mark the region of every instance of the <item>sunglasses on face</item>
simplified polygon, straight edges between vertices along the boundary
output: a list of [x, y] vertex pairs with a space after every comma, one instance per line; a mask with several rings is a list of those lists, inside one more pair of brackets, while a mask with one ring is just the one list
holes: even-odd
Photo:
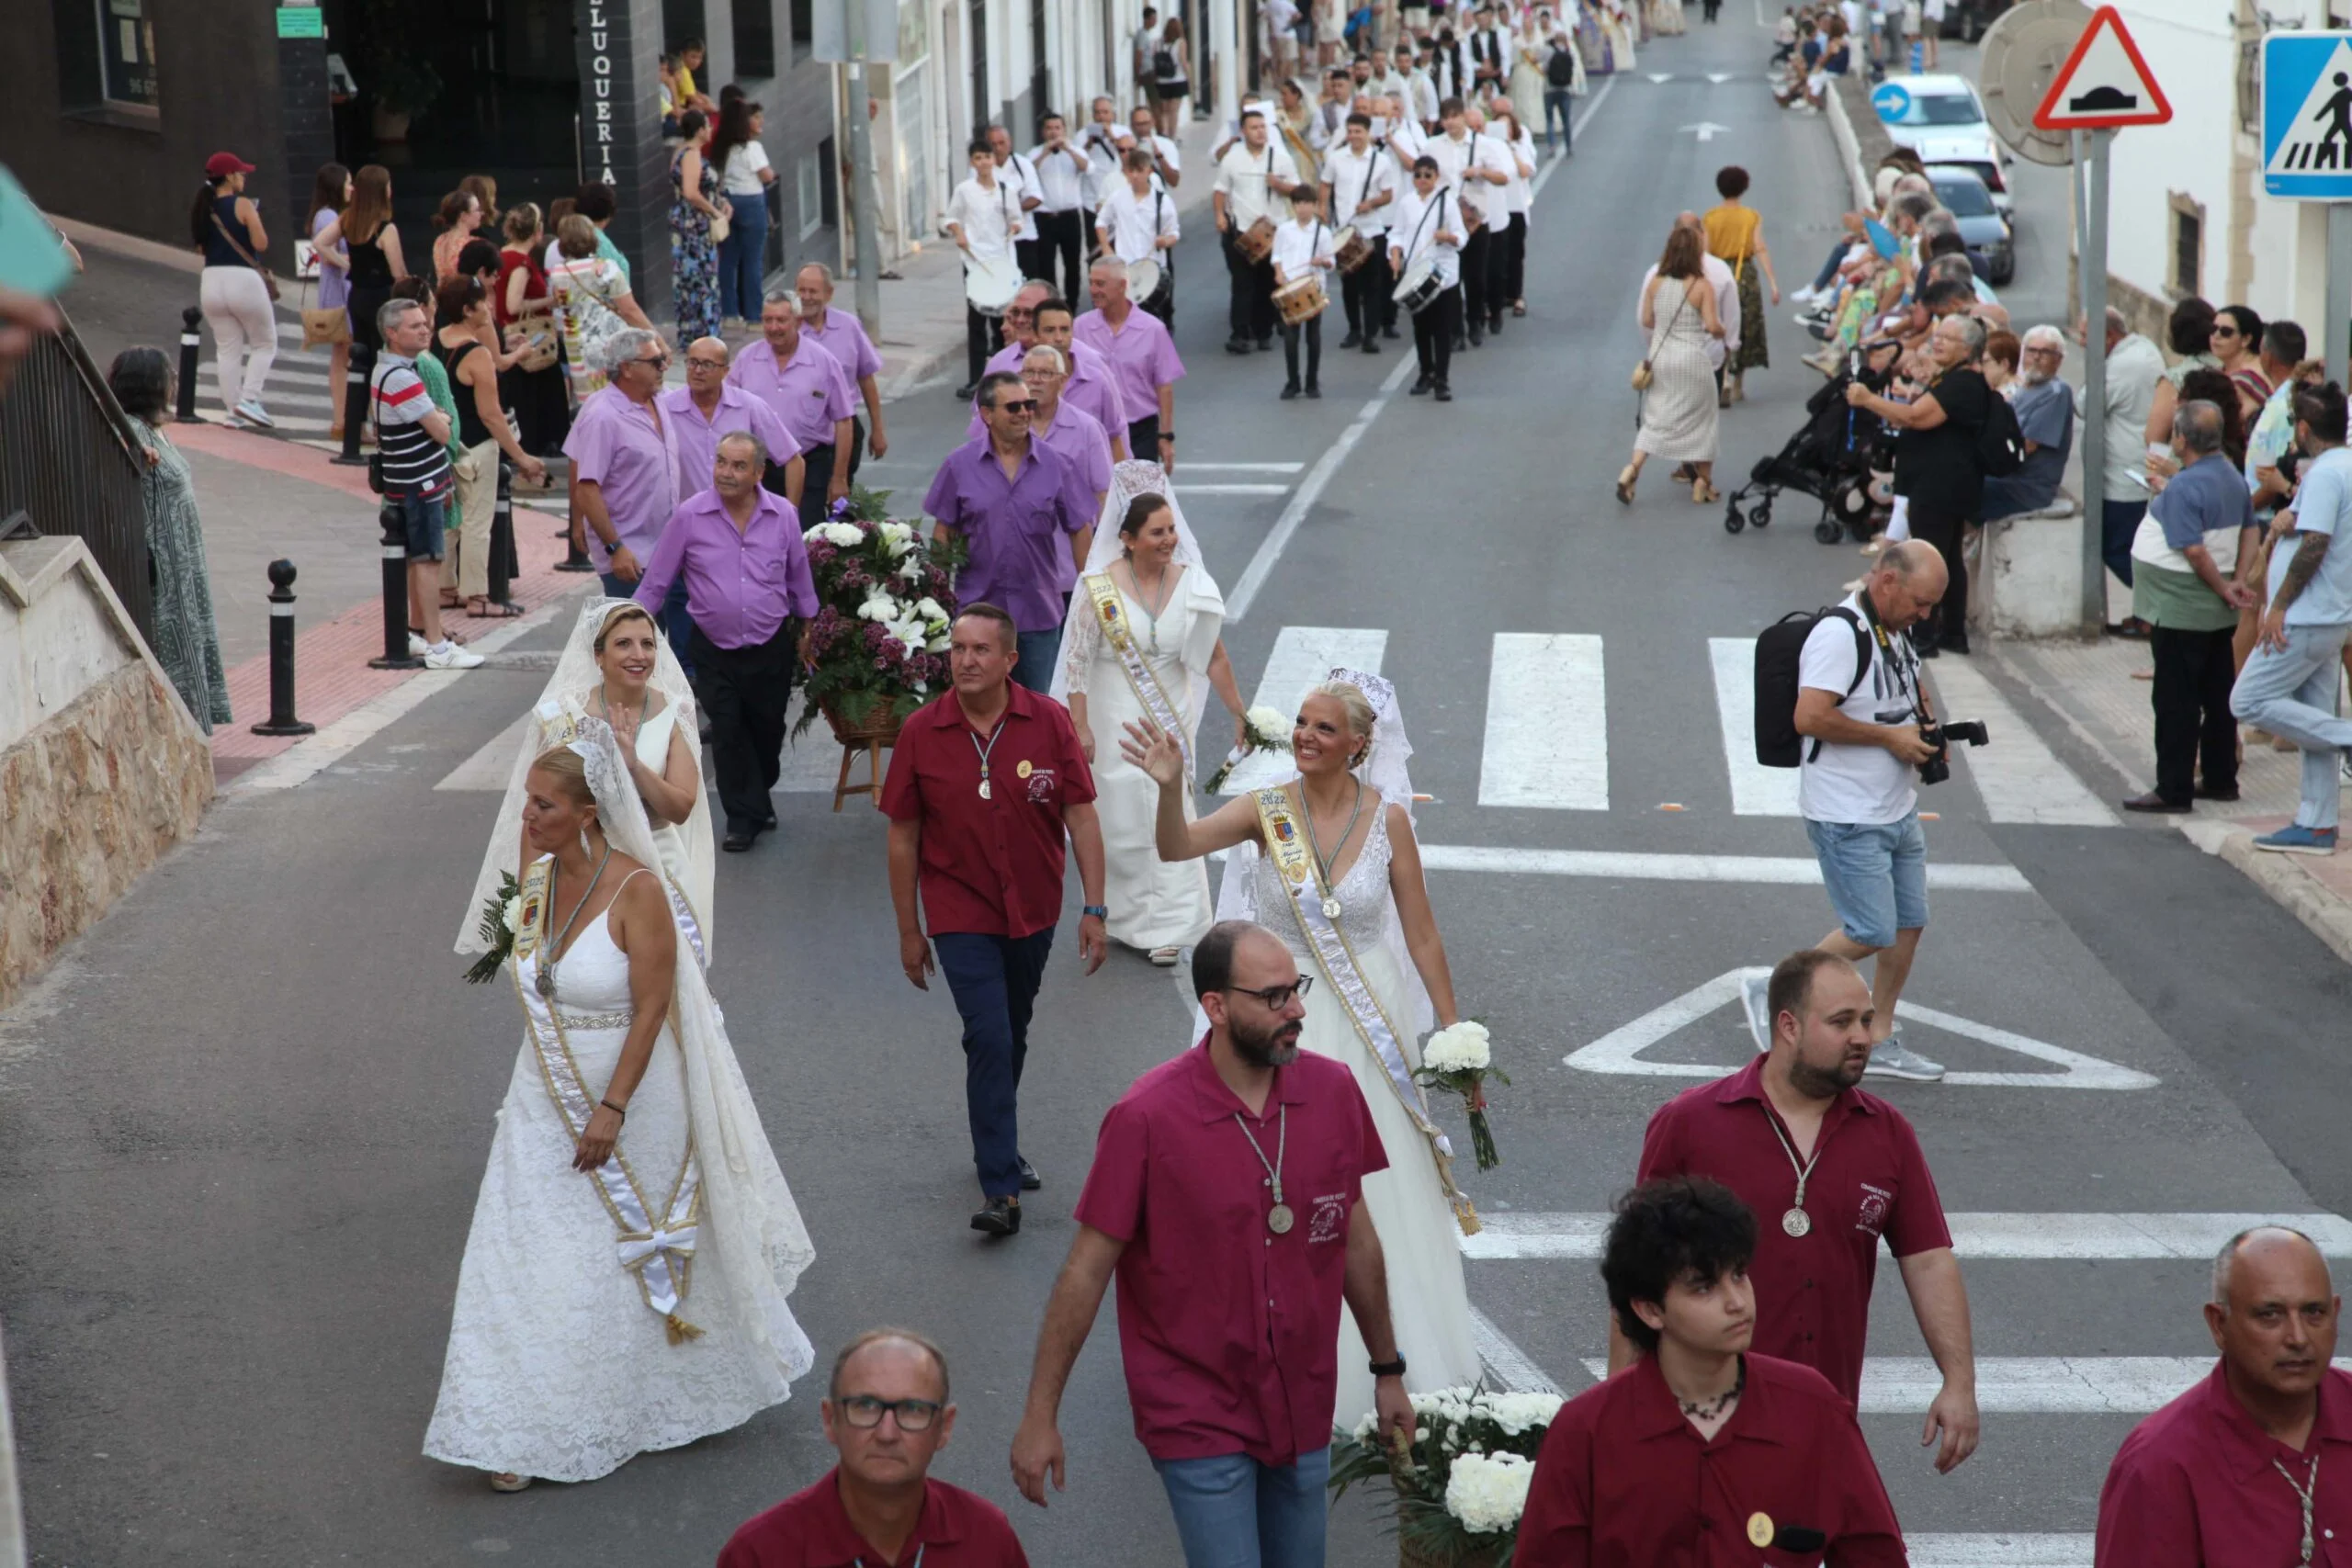
[[2211, 335], [2217, 338], [2222, 337], [2237, 338], [2240, 334], [2237, 328], [2224, 324], [2218, 324], [2212, 328]]
[[1035, 399], [1000, 400], [994, 406], [998, 412], [1032, 412], [1038, 406]]

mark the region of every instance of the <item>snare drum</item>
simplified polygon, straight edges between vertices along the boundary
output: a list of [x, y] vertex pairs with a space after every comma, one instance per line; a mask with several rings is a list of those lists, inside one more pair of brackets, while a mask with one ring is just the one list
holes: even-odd
[[1336, 265], [1341, 274], [1351, 274], [1371, 258], [1374, 249], [1372, 243], [1351, 225], [1339, 231], [1336, 236]]
[[1253, 265], [1264, 261], [1270, 256], [1277, 231], [1276, 225], [1272, 219], [1262, 216], [1237, 237], [1235, 243], [1237, 249], [1247, 262]]
[[1272, 301], [1284, 326], [1295, 326], [1318, 317], [1329, 306], [1329, 298], [1319, 275], [1312, 272], [1307, 276], [1276, 288], [1273, 293]]
[[1019, 292], [1023, 282], [1014, 257], [1010, 253], [994, 256], [967, 255], [965, 259], [965, 282], [967, 301], [973, 310], [986, 317], [1001, 317]]
[[1154, 299], [1161, 287], [1164, 275], [1159, 262], [1152, 257], [1145, 257], [1125, 264], [1130, 301], [1139, 305]]
[[1432, 304], [1444, 291], [1445, 286], [1437, 274], [1434, 258], [1426, 254], [1408, 265], [1395, 288], [1393, 298], [1396, 303], [1409, 312], [1417, 315]]

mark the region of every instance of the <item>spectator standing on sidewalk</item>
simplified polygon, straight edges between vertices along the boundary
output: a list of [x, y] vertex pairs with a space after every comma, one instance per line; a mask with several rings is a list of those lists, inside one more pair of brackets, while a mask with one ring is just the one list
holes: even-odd
[[490, 562], [501, 460], [511, 462], [525, 481], [538, 487], [548, 482], [544, 463], [525, 450], [503, 410], [497, 362], [481, 339], [495, 330], [482, 283], [469, 276], [443, 282], [436, 294], [437, 343], [449, 356], [446, 367], [456, 400], [457, 430], [452, 458], [459, 526], [456, 557], [458, 589], [472, 618], [510, 618], [523, 614], [519, 604], [492, 600], [489, 590]]
[[2156, 788], [2121, 802], [2131, 812], [2189, 813], [2195, 797], [2229, 801], [2238, 798], [2237, 730], [2230, 707], [2235, 669], [2233, 644], [2241, 612], [2257, 602], [2246, 577], [2255, 558], [2256, 526], [2245, 480], [2222, 453], [2223, 411], [2210, 401], [2191, 400], [2175, 412], [2173, 446], [2180, 469], [2152, 501], [2134, 545], [2133, 613], [2151, 626]]
[[[351, 198], [335, 222], [315, 232], [314, 243], [322, 249], [340, 247], [348, 259], [346, 308], [355, 344], [371, 359], [382, 349], [377, 323], [382, 305], [390, 299], [393, 284], [409, 276], [399, 232], [391, 219], [391, 187], [389, 171], [380, 164], [363, 165], [353, 178]], [[343, 389], [337, 388], [338, 417], [343, 417]]]
[[2347, 450], [2345, 392], [2332, 383], [2300, 395], [2296, 403], [2298, 445], [2305, 455], [2293, 503], [2274, 525], [2268, 579], [2268, 604], [2256, 648], [2237, 677], [2231, 705], [2238, 719], [2298, 745], [2302, 750], [2301, 801], [2292, 823], [2253, 841], [2261, 850], [2322, 855], [2334, 853], [2337, 838], [2341, 755], [2352, 743], [2352, 722], [2336, 716], [2337, 667], [2352, 625], [2352, 545], [2335, 548], [2336, 537], [2352, 530], [2352, 452]]
[[[605, 344], [605, 388], [581, 407], [565, 445], [574, 481], [576, 505], [585, 522], [589, 554], [609, 598], [631, 597], [682, 495], [681, 461], [675, 430], [659, 403], [670, 352], [657, 333], [632, 327], [616, 334]], [[681, 581], [656, 609], [673, 652], [691, 669], [686, 589]]]
[[203, 530], [188, 464], [162, 427], [173, 418], [175, 373], [162, 351], [143, 346], [126, 350], [116, 357], [107, 373], [107, 385], [129, 416], [144, 455], [141, 477], [146, 537], [152, 569], [152, 642], [156, 658], [201, 730], [232, 721], [209, 586]]
[[803, 336], [797, 295], [779, 289], [765, 300], [761, 320], [763, 341], [745, 346], [728, 373], [727, 381], [765, 402], [776, 414], [798, 447], [805, 468], [797, 508], [804, 523], [813, 525], [849, 491], [848, 453], [853, 437], [853, 407], [847, 373], [831, 353]]
[[[550, 350], [558, 330], [547, 278], [538, 260], [543, 221], [537, 205], [526, 201], [507, 212], [492, 298], [498, 327], [522, 333], [526, 344]], [[519, 361], [502, 374], [503, 397], [514, 412], [521, 443], [537, 457], [558, 453], [569, 422], [568, 400], [560, 356], [550, 353], [537, 369]]]
[[[350, 257], [342, 244], [321, 244], [321, 236], [336, 224], [352, 198], [354, 183], [349, 171], [339, 163], [328, 162], [318, 170], [309, 205], [311, 213], [308, 229], [317, 257], [317, 307], [322, 310], [346, 309], [348, 304]], [[329, 433], [330, 441], [341, 442], [345, 428], [345, 398], [352, 336], [347, 315], [344, 337], [330, 345], [328, 381], [334, 405]]]
[[722, 329], [730, 320], [748, 325], [758, 319], [764, 292], [764, 263], [770, 215], [766, 192], [776, 177], [760, 138], [763, 130], [763, 106], [739, 98], [723, 107], [708, 152], [709, 163], [720, 170], [720, 187], [730, 210], [727, 235], [718, 244], [718, 292]]
[[831, 354], [842, 366], [854, 383], [866, 413], [853, 419], [853, 443], [849, 459], [849, 476], [854, 481], [863, 457], [869, 455], [877, 462], [886, 458], [888, 443], [877, 378], [883, 363], [855, 312], [831, 309], [835, 284], [829, 267], [821, 263], [804, 264], [795, 276], [803, 334]]
[[436, 233], [431, 250], [434, 283], [435, 287], [458, 274], [458, 254], [483, 224], [484, 208], [479, 197], [462, 188], [451, 192], [443, 198], [433, 222]]
[[605, 238], [586, 215], [577, 211], [559, 222], [558, 262], [548, 269], [548, 287], [561, 333], [563, 356], [569, 367], [572, 408], [579, 412], [606, 386], [601, 362], [614, 334], [627, 327], [649, 332], [652, 326], [635, 299], [625, 270], [598, 251]]
[[2023, 438], [2025, 456], [2019, 470], [2012, 476], [1987, 476], [1984, 481], [1980, 520], [1987, 522], [2046, 507], [2055, 500], [2072, 446], [2075, 417], [2073, 390], [2060, 376], [2064, 355], [2064, 337], [2056, 326], [2042, 324], [2030, 328], [2018, 343], [2019, 361], [2016, 381], [2006, 389]]
[[209, 157], [191, 216], [192, 239], [204, 262], [199, 286], [199, 304], [214, 333], [219, 391], [232, 424], [275, 428], [261, 400], [262, 391], [277, 353], [277, 330], [272, 286], [263, 260], [268, 249], [268, 237], [256, 204], [243, 194], [246, 176], [255, 167], [226, 151]]
[[[2128, 588], [2133, 586], [2132, 549], [2149, 497], [2143, 454], [2146, 430], [2157, 387], [2165, 372], [2164, 355], [2151, 340], [2132, 330], [2120, 309], [2109, 305], [2105, 313], [2107, 385], [2105, 458], [2102, 513], [2102, 558], [2108, 570]], [[2117, 635], [2144, 637], [2149, 629], [2134, 616], [2107, 629]], [[2086, 326], [2081, 326], [2076, 336], [2086, 342]]]
[[433, 328], [424, 308], [411, 299], [389, 300], [379, 311], [377, 332], [384, 345], [371, 378], [371, 404], [387, 502], [398, 508], [403, 519], [408, 569], [411, 626], [418, 627], [428, 669], [473, 669], [483, 662], [481, 656], [458, 648], [446, 634], [441, 619], [440, 565], [445, 553], [446, 506], [453, 484], [447, 447], [452, 433], [450, 419], [435, 407], [417, 368], [418, 357], [429, 354]]
[[1960, 313], [1937, 320], [1928, 338], [1928, 354], [1936, 368], [1931, 380], [1909, 401], [1894, 401], [1854, 381], [1847, 387], [1846, 401], [1875, 414], [1898, 432], [1894, 488], [1907, 502], [1913, 536], [1934, 547], [1943, 559], [1946, 581], [1923, 639], [1918, 637], [1920, 658], [1935, 658], [1941, 649], [1967, 655], [1968, 580], [1962, 539], [1966, 526], [1980, 514], [1984, 479], [1977, 444], [1994, 396], [1978, 367], [1987, 335], [1984, 321]]

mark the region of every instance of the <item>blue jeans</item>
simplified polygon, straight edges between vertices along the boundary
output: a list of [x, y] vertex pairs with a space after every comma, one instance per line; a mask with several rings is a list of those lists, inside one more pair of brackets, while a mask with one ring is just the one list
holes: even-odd
[[2338, 662], [2352, 625], [2288, 626], [2284, 652], [2258, 645], [2239, 671], [2230, 702], [2236, 719], [2292, 741], [2301, 748], [2301, 802], [2294, 819], [2297, 826], [2333, 831], [2338, 824], [2340, 752], [2352, 746], [2352, 722], [2336, 716]]
[[1011, 677], [1032, 692], [1043, 694], [1048, 691], [1062, 637], [1062, 626], [1057, 625], [1050, 630], [1018, 632], [1016, 640], [1018, 658]]
[[1559, 126], [1556, 143], [1564, 149], [1571, 147], [1573, 96], [1570, 89], [1547, 86], [1544, 91], [1544, 133], [1547, 146], [1555, 141], [1552, 128], [1555, 118]]
[[1027, 1030], [1056, 931], [1053, 927], [1020, 939], [978, 933], [934, 933], [931, 942], [963, 1023], [962, 1045], [967, 1057], [967, 1102], [976, 1167], [984, 1198], [1017, 1196], [1020, 1190], [1017, 1093], [1025, 1061]]
[[1899, 931], [1924, 929], [1928, 912], [1925, 870], [1926, 839], [1916, 809], [1902, 819], [1887, 824], [1849, 824], [1807, 820], [1806, 826], [1834, 911], [1847, 938], [1860, 945], [1881, 950], [1894, 945]]
[[728, 237], [718, 246], [718, 287], [721, 315], [757, 322], [763, 311], [765, 240], [770, 223], [765, 196], [729, 195], [732, 209]]
[[2101, 555], [2106, 567], [2127, 587], [2132, 586], [2133, 575], [2131, 553], [2132, 543], [2147, 508], [2146, 500], [2122, 501], [2109, 499], [2102, 502]]
[[[690, 676], [693, 672], [690, 644], [695, 626], [688, 612], [685, 584], [683, 572], [673, 583], [657, 617], [672, 650]], [[600, 573], [600, 580], [608, 597], [633, 599], [637, 584], [625, 582], [612, 572]]]
[[1329, 1447], [1299, 1456], [1290, 1467], [1269, 1467], [1242, 1453], [1191, 1460], [1153, 1461], [1170, 1500], [1189, 1568], [1322, 1568], [1326, 1555], [1327, 1505], [1324, 1497], [1330, 1462]]

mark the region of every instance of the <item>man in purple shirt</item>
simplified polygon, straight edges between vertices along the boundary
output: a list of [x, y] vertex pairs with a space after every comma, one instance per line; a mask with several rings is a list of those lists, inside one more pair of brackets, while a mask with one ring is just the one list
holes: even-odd
[[694, 619], [692, 644], [698, 699], [709, 726], [716, 782], [725, 817], [724, 850], [740, 852], [752, 847], [758, 832], [776, 827], [771, 793], [780, 774], [780, 758], [801, 624], [817, 613], [818, 601], [798, 520], [781, 500], [760, 486], [768, 454], [756, 435], [730, 431], [717, 442], [713, 486], [678, 505], [637, 588], [637, 601], [650, 609], [682, 581]]
[[803, 340], [798, 298], [780, 291], [765, 299], [762, 318], [763, 342], [745, 347], [726, 379], [768, 403], [800, 446], [806, 468], [798, 511], [805, 525], [820, 521], [833, 503], [849, 493], [848, 449], [853, 439], [853, 407], [848, 375], [838, 359], [814, 342]]
[[[681, 497], [681, 461], [674, 423], [659, 404], [669, 351], [657, 333], [629, 328], [612, 335], [605, 345], [606, 387], [583, 403], [564, 443], [587, 536], [589, 552], [608, 597], [630, 597]], [[691, 621], [683, 592], [653, 603], [673, 649], [690, 670]]]
[[796, 276], [795, 287], [802, 319], [802, 333], [835, 356], [852, 379], [866, 412], [854, 421], [849, 472], [854, 481], [864, 455], [884, 459], [888, 446], [877, 378], [883, 362], [854, 312], [831, 310], [834, 286], [831, 273], [824, 264], [812, 262], [804, 265]]
[[1035, 693], [1048, 690], [1067, 609], [1063, 582], [1073, 582], [1089, 552], [1096, 514], [1083, 479], [1063, 457], [1032, 437], [1031, 425], [1036, 401], [1019, 377], [996, 372], [984, 377], [977, 393], [987, 434], [953, 451], [944, 462], [923, 503], [944, 537], [967, 539], [971, 553], [956, 583], [959, 602], [967, 604], [984, 601], [1001, 606], [1014, 617], [1018, 658], [1012, 677]]
[[1102, 355], [1110, 363], [1123, 400], [1130, 453], [1138, 459], [1156, 458], [1171, 476], [1174, 465], [1173, 383], [1186, 375], [1165, 325], [1129, 300], [1125, 264], [1108, 255], [1095, 262], [1089, 277], [1090, 293], [1096, 309], [1079, 318], [1072, 329], [1075, 342]]
[[[1094, 349], [1073, 342], [1073, 315], [1069, 304], [1040, 283], [1031, 283], [1007, 310], [1007, 345], [988, 361], [987, 371], [1021, 375], [1031, 351], [1042, 343], [1057, 349], [1063, 357], [1067, 377], [1060, 400], [1092, 416], [1105, 433], [1111, 462], [1127, 460], [1125, 402], [1109, 365]], [[967, 439], [981, 436], [985, 427], [976, 408], [967, 428]]]
[[724, 341], [714, 336], [696, 340], [686, 348], [687, 386], [660, 393], [659, 405], [673, 430], [679, 455], [681, 502], [709, 487], [718, 437], [731, 431], [745, 431], [760, 438], [769, 456], [768, 487], [797, 510], [805, 470], [797, 441], [767, 403], [725, 380], [731, 355]]

